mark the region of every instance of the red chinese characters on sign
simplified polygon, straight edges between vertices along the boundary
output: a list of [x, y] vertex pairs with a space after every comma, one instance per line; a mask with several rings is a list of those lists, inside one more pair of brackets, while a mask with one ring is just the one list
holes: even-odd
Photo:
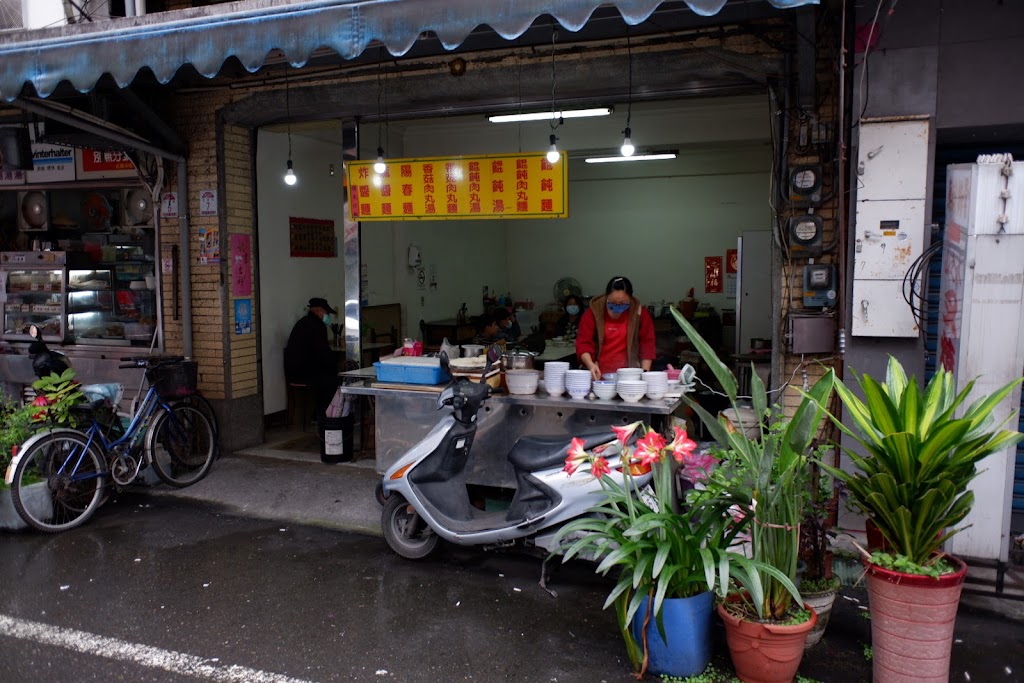
[[[564, 217], [568, 216], [565, 159], [555, 164], [548, 163], [541, 152], [498, 157], [491, 156], [394, 160], [388, 165], [400, 179], [395, 187], [385, 180], [388, 174], [376, 175], [369, 161], [349, 162], [347, 166], [350, 194], [349, 209], [355, 221], [379, 220]], [[400, 195], [402, 199], [397, 203], [394, 198]]]
[[723, 265], [723, 260], [721, 256], [710, 256], [705, 258], [705, 293], [723, 293], [723, 275], [722, 271]]
[[134, 170], [134, 164], [125, 153], [118, 151], [82, 149], [82, 168], [85, 172], [122, 171]]

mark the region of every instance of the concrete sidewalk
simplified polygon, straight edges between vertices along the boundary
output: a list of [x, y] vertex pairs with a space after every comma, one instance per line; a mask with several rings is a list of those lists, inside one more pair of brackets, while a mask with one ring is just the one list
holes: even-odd
[[179, 489], [158, 485], [149, 490], [150, 495], [183, 499], [218, 505], [244, 516], [293, 522], [380, 536], [381, 506], [375, 501], [374, 488], [379, 479], [373, 459], [364, 459], [351, 463], [323, 464], [316, 453], [279, 450], [263, 446], [225, 455], [216, 461], [207, 477], [190, 487]]

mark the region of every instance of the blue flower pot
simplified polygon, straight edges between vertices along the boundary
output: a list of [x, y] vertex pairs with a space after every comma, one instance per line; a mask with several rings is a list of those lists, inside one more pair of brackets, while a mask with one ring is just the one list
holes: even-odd
[[[713, 593], [705, 592], [689, 598], [668, 598], [663, 601], [662, 612], [667, 643], [662, 638], [653, 615], [647, 627], [648, 673], [682, 677], [697, 675], [705, 670], [712, 657], [711, 629], [713, 606]], [[647, 610], [648, 598], [644, 598], [631, 624], [631, 631], [639, 646], [643, 647], [643, 623]]]

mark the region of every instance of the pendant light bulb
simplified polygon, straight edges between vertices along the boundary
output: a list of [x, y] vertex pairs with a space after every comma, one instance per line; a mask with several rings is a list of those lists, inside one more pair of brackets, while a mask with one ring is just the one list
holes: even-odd
[[556, 136], [552, 133], [550, 136], [550, 145], [546, 157], [547, 161], [552, 164], [557, 163], [561, 157], [556, 145]]
[[631, 140], [631, 130], [628, 126], [624, 132], [624, 140], [621, 149], [622, 156], [628, 157], [633, 155], [635, 151], [635, 148]]
[[297, 181], [297, 177], [294, 172], [292, 160], [288, 158], [287, 163], [287, 169], [284, 178], [285, 183], [290, 186], [295, 185]]
[[383, 147], [378, 147], [378, 153], [376, 161], [373, 168], [375, 172], [379, 175], [383, 175], [387, 168], [384, 158]]

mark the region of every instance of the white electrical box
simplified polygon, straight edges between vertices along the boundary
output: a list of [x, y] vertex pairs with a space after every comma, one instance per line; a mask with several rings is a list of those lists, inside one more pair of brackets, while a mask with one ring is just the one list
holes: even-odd
[[924, 249], [929, 168], [928, 159], [931, 121], [926, 117], [898, 119], [865, 119], [861, 121], [858, 152], [854, 258], [853, 263], [852, 335], [857, 336], [886, 337], [917, 337], [921, 330], [904, 292], [904, 277]]
[[925, 199], [928, 185], [928, 156], [930, 128], [930, 120], [926, 118], [905, 120], [863, 119], [859, 127], [857, 201], [878, 201], [912, 199]]
[[895, 200], [878, 202], [857, 202], [856, 212], [854, 270], [856, 279], [902, 280], [911, 265], [922, 254], [923, 224], [925, 213], [925, 200]]

